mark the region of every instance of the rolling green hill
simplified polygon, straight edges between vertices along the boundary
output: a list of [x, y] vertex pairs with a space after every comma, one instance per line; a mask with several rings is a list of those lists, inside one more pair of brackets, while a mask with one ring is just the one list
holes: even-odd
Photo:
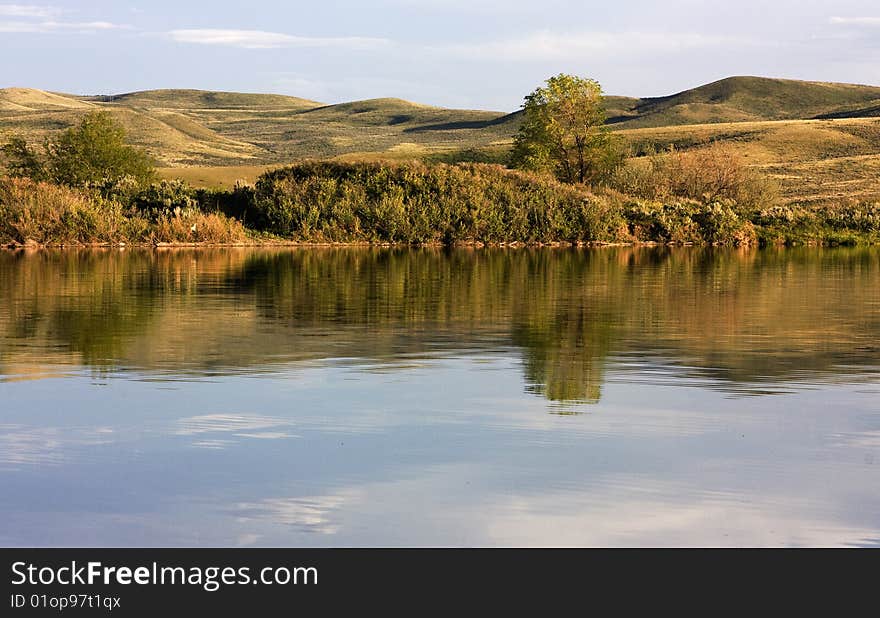
[[[471, 149], [502, 151], [518, 129], [520, 113], [447, 109], [390, 98], [327, 105], [305, 99], [281, 95], [189, 90], [152, 90], [105, 96], [77, 96], [23, 88], [0, 89], [0, 139], [17, 132], [37, 143], [54, 131], [73, 125], [87, 111], [102, 109], [110, 111], [125, 125], [133, 142], [148, 149], [164, 166], [262, 165], [300, 159], [369, 154], [401, 157], [433, 155]], [[733, 77], [666, 97], [641, 99], [609, 96], [605, 99], [610, 123], [616, 130], [721, 123], [822, 118], [850, 118], [880, 116], [880, 87], [748, 77]]]
[[366, 152], [445, 152], [458, 149], [491, 147], [508, 143], [518, 126], [517, 116], [499, 112], [445, 109], [389, 98], [328, 105], [289, 96], [182, 90], [158, 90], [106, 96], [74, 96], [29, 89], [0, 89], [0, 141], [18, 133], [34, 143], [41, 142], [47, 135], [75, 124], [85, 112], [97, 110], [108, 110], [126, 127], [132, 142], [147, 149], [161, 164], [169, 166], [211, 165], [215, 166], [268, 164], [304, 158], [319, 158]]
[[689, 124], [775, 120], [811, 119], [822, 116], [829, 117], [840, 110], [858, 111], [861, 107], [879, 103], [880, 87], [819, 82], [810, 82], [753, 77], [732, 77], [669, 96], [634, 100], [629, 107], [618, 105], [619, 114], [609, 113], [611, 124], [623, 124], [629, 127], [656, 127]]
[[160, 108], [191, 111], [200, 110], [221, 110], [254, 108], [273, 109], [308, 109], [322, 105], [317, 102], [300, 98], [282, 95], [203, 91], [199, 90], [172, 89], [144, 91], [115, 95], [84, 97], [79, 98], [83, 100], [105, 103], [111, 103], [144, 108]]
[[880, 98], [869, 102], [850, 106], [845, 106], [834, 111], [817, 116], [817, 118], [822, 119], [853, 118], [861, 118], [880, 117]]
[[[131, 141], [147, 149], [172, 174], [181, 174], [201, 183], [228, 184], [238, 178], [252, 178], [267, 166], [307, 158], [471, 158], [478, 160], [504, 157], [518, 128], [521, 114], [433, 107], [390, 97], [330, 105], [291, 96], [191, 90], [156, 90], [104, 96], [79, 96], [22, 88], [0, 89], [0, 143], [17, 133], [38, 144], [48, 135], [77, 123], [84, 113], [95, 110], [108, 110], [127, 128]], [[871, 184], [880, 154], [880, 87], [735, 76], [662, 98], [605, 97], [610, 125], [632, 145], [634, 153], [667, 147], [694, 148], [710, 140], [731, 142], [755, 163], [775, 170], [794, 190], [819, 192], [838, 168], [854, 170], [851, 175]], [[847, 184], [840, 191], [852, 190]]]

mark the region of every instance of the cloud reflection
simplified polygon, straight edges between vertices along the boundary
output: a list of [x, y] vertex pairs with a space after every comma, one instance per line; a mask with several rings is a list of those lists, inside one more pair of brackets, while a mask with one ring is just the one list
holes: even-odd
[[73, 428], [63, 429], [55, 427], [29, 427], [22, 425], [0, 424], [0, 468], [18, 469], [24, 466], [56, 466], [66, 461], [71, 451], [77, 448], [109, 444], [112, 440], [113, 430], [105, 427]]
[[295, 498], [275, 498], [249, 503], [239, 503], [234, 510], [240, 523], [248, 523], [259, 521], [295, 528], [299, 531], [324, 535], [333, 535], [339, 531], [340, 526], [335, 517], [338, 511], [345, 506], [360, 499], [360, 491], [352, 489], [341, 492], [318, 496]]
[[[202, 436], [206, 434], [223, 434], [238, 438], [244, 438], [266, 440], [296, 438], [300, 437], [285, 430], [293, 425], [292, 421], [282, 418], [256, 415], [240, 414], [210, 414], [184, 418], [177, 421], [174, 435], [183, 436]], [[192, 441], [192, 446], [200, 448], [219, 449], [235, 444], [236, 440], [225, 438], [205, 438]]]

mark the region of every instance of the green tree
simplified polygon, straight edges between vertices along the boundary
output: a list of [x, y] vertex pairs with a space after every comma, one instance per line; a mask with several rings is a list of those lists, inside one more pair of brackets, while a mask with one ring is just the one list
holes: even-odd
[[606, 118], [601, 87], [596, 81], [564, 74], [560, 74], [546, 80], [545, 84], [526, 96], [523, 105], [523, 122], [514, 142], [513, 163], [517, 168], [553, 172], [560, 181], [571, 183], [594, 183], [603, 181], [622, 162], [623, 156], [619, 143], [605, 125]]
[[47, 139], [42, 154], [30, 148], [22, 138], [15, 138], [2, 148], [8, 160], [7, 166], [11, 175], [29, 177], [35, 180], [45, 180], [73, 187], [93, 187], [112, 188], [127, 178], [138, 184], [146, 184], [154, 178], [154, 162], [144, 151], [127, 144], [125, 130], [106, 112], [93, 112], [86, 115], [79, 125], [68, 129], [56, 137]]
[[44, 162], [38, 153], [30, 147], [25, 139], [21, 137], [13, 137], [10, 141], [2, 146], [2, 151], [7, 161], [6, 167], [9, 174], [14, 177], [24, 177], [39, 181], [46, 179], [46, 171]]

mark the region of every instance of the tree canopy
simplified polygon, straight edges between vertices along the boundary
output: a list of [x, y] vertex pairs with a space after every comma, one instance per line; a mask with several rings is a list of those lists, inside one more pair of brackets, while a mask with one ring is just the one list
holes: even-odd
[[622, 161], [622, 153], [617, 141], [605, 125], [606, 118], [601, 87], [597, 81], [564, 74], [560, 74], [546, 80], [545, 84], [526, 96], [523, 105], [523, 122], [515, 140], [513, 155], [514, 165], [524, 169], [553, 172], [561, 181], [572, 183], [593, 183], [605, 179]]
[[124, 179], [130, 179], [139, 184], [145, 184], [154, 177], [154, 163], [147, 153], [126, 143], [125, 129], [106, 112], [93, 112], [86, 115], [79, 124], [44, 142], [43, 153], [31, 148], [23, 138], [14, 138], [2, 147], [8, 161], [7, 167], [11, 175], [52, 182], [73, 187], [85, 187], [112, 186]]

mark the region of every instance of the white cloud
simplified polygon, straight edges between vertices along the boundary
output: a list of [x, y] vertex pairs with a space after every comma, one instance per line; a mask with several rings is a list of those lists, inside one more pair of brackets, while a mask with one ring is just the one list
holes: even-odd
[[62, 12], [60, 8], [49, 6], [26, 5], [12, 4], [0, 4], [0, 16], [23, 18], [48, 18], [56, 16]]
[[103, 21], [81, 22], [59, 22], [50, 21], [40, 24], [49, 30], [72, 30], [89, 31], [102, 30], [125, 29], [130, 28], [130, 26]]
[[443, 14], [497, 14], [500, 10], [507, 14], [539, 14], [547, 11], [550, 6], [561, 4], [559, 0], [545, 0], [541, 3], [525, 2], [511, 2], [511, 0], [387, 0], [383, 2], [394, 8], [402, 7], [406, 9]]
[[130, 27], [103, 21], [85, 22], [29, 21], [0, 21], [0, 32], [7, 33], [18, 33], [47, 34], [65, 32], [83, 34], [90, 34], [102, 31], [126, 29]]
[[880, 26], [880, 17], [832, 17], [829, 22], [836, 25], [846, 25], [869, 26]]
[[117, 24], [105, 21], [61, 21], [57, 18], [66, 12], [59, 7], [49, 6], [9, 4], [1, 4], [0, 9], [0, 17], [14, 18], [0, 22], [0, 33], [17, 33], [46, 34], [62, 32], [88, 34], [104, 31], [130, 28], [130, 26]]
[[687, 33], [629, 32], [618, 33], [606, 32], [560, 33], [549, 31], [541, 31], [514, 38], [483, 43], [459, 44], [433, 48], [440, 51], [450, 51], [458, 55], [484, 59], [521, 60], [566, 60], [584, 56], [621, 55], [642, 55], [648, 53], [670, 53], [716, 47], [754, 45], [757, 41], [736, 37]]
[[363, 37], [304, 37], [275, 32], [256, 30], [210, 29], [179, 29], [168, 32], [171, 39], [178, 42], [207, 45], [216, 45], [252, 49], [292, 48], [301, 47], [336, 47], [350, 49], [367, 49], [385, 46], [390, 42], [386, 39]]

